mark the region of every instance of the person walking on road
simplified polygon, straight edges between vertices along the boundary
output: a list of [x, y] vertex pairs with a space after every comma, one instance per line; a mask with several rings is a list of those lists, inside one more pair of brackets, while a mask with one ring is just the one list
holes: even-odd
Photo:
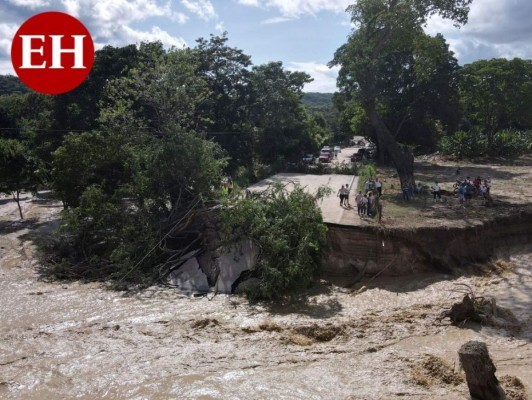
[[340, 206], [343, 206], [345, 201], [346, 191], [343, 185], [342, 185], [337, 194], [337, 198], [338, 196], [340, 199]]

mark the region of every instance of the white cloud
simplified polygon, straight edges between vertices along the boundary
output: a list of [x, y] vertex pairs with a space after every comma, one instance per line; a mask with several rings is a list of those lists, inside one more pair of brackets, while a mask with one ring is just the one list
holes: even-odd
[[259, 0], [238, 0], [238, 4], [239, 3], [243, 5], [254, 6], [259, 6]]
[[314, 15], [321, 11], [344, 12], [348, 5], [352, 4], [354, 0], [270, 0], [238, 0], [239, 4], [243, 5], [277, 9], [283, 17], [296, 18], [306, 14], [310, 14]]
[[163, 30], [156, 26], [152, 26], [151, 32], [141, 31], [135, 30], [126, 26], [122, 26], [120, 31], [124, 43], [139, 43], [143, 41], [147, 41], [151, 42], [155, 41], [159, 41], [166, 47], [173, 47], [182, 48], [187, 46], [187, 43], [181, 38], [177, 38], [171, 35], [167, 32]]
[[165, 47], [181, 47], [186, 46], [185, 40], [180, 37], [160, 28], [161, 25], [147, 22], [150, 18], [157, 18], [162, 25], [165, 20], [184, 25], [188, 18], [186, 14], [172, 7], [172, 0], [114, 0], [110, 1], [98, 0], [57, 0], [53, 1], [23, 0], [2, 0], [10, 3], [7, 7], [0, 5], [0, 9], [4, 8], [6, 13], [0, 12], [0, 61], [3, 73], [15, 73], [10, 65], [10, 52], [11, 42], [15, 32], [24, 20], [35, 13], [34, 8], [48, 4], [54, 4], [56, 10], [65, 12], [79, 18], [89, 30], [98, 49], [105, 45], [120, 46], [147, 41], [161, 41]]
[[3, 75], [15, 75], [14, 68], [13, 70], [12, 64], [10, 60], [0, 59], [0, 74]]
[[226, 29], [223, 21], [221, 21], [217, 23], [216, 22], [215, 29], [216, 30], [220, 32], [222, 32], [226, 31]]
[[182, 0], [183, 6], [192, 13], [196, 15], [200, 18], [206, 21], [212, 20], [217, 18], [217, 15], [213, 5], [209, 0]]
[[0, 23], [0, 56], [9, 56], [10, 58], [12, 40], [15, 34], [18, 29], [18, 25], [11, 23]]
[[172, 21], [182, 24], [186, 22], [189, 17], [184, 14], [173, 10], [170, 2], [158, 2], [154, 0], [115, 0], [111, 1], [91, 0], [61, 0], [66, 12], [81, 19], [90, 31], [95, 42], [117, 46], [121, 46], [142, 41], [159, 40], [167, 47], [175, 46], [182, 47], [186, 42], [182, 39], [169, 33], [154, 25], [147, 29], [138, 29], [131, 26], [135, 23], [142, 22], [150, 18], [167, 18]]
[[502, 57], [511, 58], [515, 57], [526, 58], [532, 58], [532, 45], [530, 41], [532, 29], [532, 2], [525, 0], [507, 0], [503, 2], [496, 0], [473, 1], [470, 12], [468, 23], [459, 29], [452, 26], [452, 22], [444, 20], [439, 17], [434, 17], [429, 20], [426, 30], [429, 34], [442, 33], [461, 64], [469, 63], [478, 59], [487, 59], [495, 57]]
[[274, 24], [281, 23], [293, 20], [295, 18], [281, 17], [273, 17], [275, 18], [271, 18], [261, 21], [261, 24]]
[[110, 1], [88, 0], [61, 0], [66, 12], [76, 17], [80, 17], [97, 20], [102, 23], [109, 23], [118, 24], [144, 20], [150, 17], [161, 17], [174, 15], [170, 3], [160, 5], [154, 0], [116, 0]]
[[173, 12], [170, 17], [171, 19], [172, 20], [180, 24], [184, 24], [188, 21], [189, 17], [186, 15], [182, 13], [178, 12]]
[[310, 83], [305, 85], [304, 92], [324, 92], [331, 93], [337, 91], [336, 84], [336, 79], [338, 75], [339, 67], [330, 68], [324, 64], [313, 62], [290, 62], [285, 69], [292, 71], [303, 71], [310, 75], [314, 80]]
[[49, 6], [51, 2], [48, 0], [6, 0], [11, 4], [17, 6], [23, 7], [27, 7], [33, 9]]

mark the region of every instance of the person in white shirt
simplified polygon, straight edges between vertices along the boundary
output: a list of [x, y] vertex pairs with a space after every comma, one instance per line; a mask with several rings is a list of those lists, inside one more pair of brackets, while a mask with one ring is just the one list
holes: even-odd
[[349, 198], [350, 193], [350, 189], [348, 185], [348, 184], [345, 185], [344, 196], [344, 205], [347, 205], [345, 206], [350, 207]]
[[435, 182], [435, 183], [436, 184], [432, 185], [433, 195], [433, 201], [435, 202], [437, 197], [441, 202], [441, 189], [438, 183], [439, 182]]
[[378, 177], [375, 182], [375, 186], [378, 196], [380, 197], [382, 193], [382, 183]]

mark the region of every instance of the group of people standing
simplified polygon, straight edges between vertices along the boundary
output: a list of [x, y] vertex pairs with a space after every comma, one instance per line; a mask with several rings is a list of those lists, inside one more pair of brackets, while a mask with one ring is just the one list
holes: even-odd
[[[454, 193], [459, 195], [458, 196], [460, 203], [469, 204], [472, 198], [478, 196], [482, 196], [483, 199], [490, 200], [491, 177], [483, 179], [479, 176], [473, 180], [468, 176], [464, 181], [458, 179], [453, 186]], [[442, 201], [442, 190], [438, 181], [435, 181], [433, 185], [430, 187], [434, 202], [438, 201]], [[402, 193], [403, 191], [403, 197], [406, 201], [413, 199], [413, 193], [408, 182], [403, 185]], [[425, 187], [419, 182], [414, 187], [414, 193], [422, 193]]]
[[[382, 183], [379, 178], [374, 179], [368, 178], [364, 183], [364, 192], [360, 191], [358, 193], [355, 197], [355, 201], [357, 208], [357, 213], [360, 218], [371, 217], [375, 215], [379, 215], [379, 221], [381, 220], [382, 212], [382, 201], [380, 198], [382, 194]], [[337, 195], [340, 199], [340, 206], [345, 207], [350, 207], [349, 198], [350, 189], [348, 184], [341, 186]]]
[[478, 175], [473, 181], [469, 176], [462, 182], [459, 178], [453, 186], [453, 187], [458, 194], [459, 200], [461, 204], [463, 203], [468, 204], [474, 196], [478, 196], [479, 194], [483, 198], [489, 200], [490, 198], [491, 179], [489, 176], [483, 180]]

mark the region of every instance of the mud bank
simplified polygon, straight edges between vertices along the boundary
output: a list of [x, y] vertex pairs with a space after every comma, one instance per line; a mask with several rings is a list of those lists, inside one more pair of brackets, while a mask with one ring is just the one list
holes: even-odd
[[505, 216], [486, 222], [467, 227], [422, 227], [411, 230], [398, 228], [388, 229], [378, 226], [350, 226], [334, 224], [328, 224], [329, 255], [323, 271], [323, 277], [344, 278], [347, 282], [358, 279], [363, 274], [379, 274], [391, 276], [405, 275], [422, 272], [450, 272], [455, 268], [476, 262], [483, 262], [515, 246], [532, 242], [532, 210], [528, 209], [510, 216]]

